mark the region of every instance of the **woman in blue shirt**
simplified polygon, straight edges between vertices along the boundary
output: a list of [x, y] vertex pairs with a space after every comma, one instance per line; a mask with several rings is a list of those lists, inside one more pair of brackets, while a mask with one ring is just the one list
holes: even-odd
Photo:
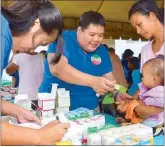
[[[2, 30], [1, 34], [2, 42], [1, 46], [2, 50], [1, 69], [1, 73], [8, 63], [9, 56], [12, 48], [16, 52], [28, 52], [35, 49], [38, 45], [45, 45], [50, 43], [54, 41], [58, 36], [56, 51], [58, 52], [56, 56], [55, 61], [57, 63], [61, 55], [61, 49], [63, 45], [63, 39], [60, 35], [63, 27], [63, 22], [62, 17], [59, 11], [53, 4], [46, 0], [38, 1], [31, 0], [21, 1], [19, 0], [12, 3], [9, 7], [5, 8], [2, 7], [1, 17], [2, 25]], [[54, 123], [49, 124], [39, 130], [21, 127], [10, 124], [2, 121], [2, 145], [40, 145], [38, 144], [47, 145], [53, 145], [62, 138], [64, 134], [69, 126], [68, 124]], [[31, 121], [40, 123], [40, 120], [34, 115], [30, 112], [14, 104], [1, 100], [2, 104], [2, 112], [9, 115], [16, 117], [19, 122], [24, 122]]]

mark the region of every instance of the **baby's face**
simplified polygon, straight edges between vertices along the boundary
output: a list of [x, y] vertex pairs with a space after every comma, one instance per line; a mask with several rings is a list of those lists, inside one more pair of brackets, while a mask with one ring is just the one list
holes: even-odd
[[142, 82], [144, 86], [148, 88], [152, 88], [156, 86], [155, 84], [154, 75], [153, 76], [152, 71], [150, 67], [146, 66], [145, 65], [142, 69]]

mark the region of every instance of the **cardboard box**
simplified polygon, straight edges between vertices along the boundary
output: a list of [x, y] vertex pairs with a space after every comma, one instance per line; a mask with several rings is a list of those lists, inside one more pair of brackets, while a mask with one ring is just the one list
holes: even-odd
[[55, 108], [55, 99], [50, 99], [46, 100], [42, 99], [44, 100], [40, 99], [38, 101], [38, 107], [43, 110], [54, 110]]

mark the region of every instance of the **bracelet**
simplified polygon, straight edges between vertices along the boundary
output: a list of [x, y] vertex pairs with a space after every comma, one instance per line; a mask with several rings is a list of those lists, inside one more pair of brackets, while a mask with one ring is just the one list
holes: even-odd
[[118, 90], [114, 90], [112, 93], [113, 96], [116, 101], [116, 98], [119, 92]]

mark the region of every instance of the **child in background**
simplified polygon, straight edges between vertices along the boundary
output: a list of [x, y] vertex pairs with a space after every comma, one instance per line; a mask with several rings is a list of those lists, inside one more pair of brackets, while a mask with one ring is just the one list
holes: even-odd
[[[140, 91], [138, 100], [122, 100], [121, 102], [117, 102], [119, 110], [126, 113], [125, 117], [127, 120], [122, 119], [124, 118], [117, 118], [117, 121], [120, 123], [127, 122], [128, 119], [129, 121], [130, 119], [131, 123], [136, 123], [141, 122], [146, 125], [154, 128], [154, 133], [157, 133], [154, 135], [158, 135], [164, 131], [160, 129], [164, 121], [163, 116], [163, 112], [161, 112], [148, 118], [144, 119], [139, 116], [137, 116], [136, 112], [136, 108], [142, 105], [146, 105], [155, 106], [163, 108], [164, 106], [164, 80], [164, 57], [163, 55], [159, 55], [158, 57], [151, 59], [144, 63], [143, 67], [142, 68], [142, 83], [139, 84], [139, 89]], [[155, 131], [157, 131], [157, 126], [159, 127], [159, 133]]]
[[132, 57], [128, 62], [128, 67], [132, 74], [131, 75], [132, 81], [131, 79], [132, 83], [131, 82], [129, 86], [128, 93], [129, 95], [133, 95], [139, 88], [138, 89], [138, 85], [141, 81], [140, 66], [140, 62], [139, 58], [135, 57]]
[[131, 79], [132, 81], [131, 76], [132, 72], [129, 70], [128, 66], [128, 62], [133, 56], [134, 52], [130, 49], [126, 49], [123, 54], [122, 57], [121, 61], [123, 68], [126, 79], [128, 84], [132, 82]]
[[39, 53], [39, 54], [35, 52], [30, 52], [26, 53], [19, 53], [14, 55], [12, 60], [10, 64], [8, 65], [6, 69], [6, 73], [11, 74], [15, 73], [17, 70], [19, 74], [19, 79], [18, 94], [27, 94], [30, 100], [37, 100], [37, 97], [38, 89], [43, 79], [44, 66], [43, 64], [44, 58], [43, 53]]

